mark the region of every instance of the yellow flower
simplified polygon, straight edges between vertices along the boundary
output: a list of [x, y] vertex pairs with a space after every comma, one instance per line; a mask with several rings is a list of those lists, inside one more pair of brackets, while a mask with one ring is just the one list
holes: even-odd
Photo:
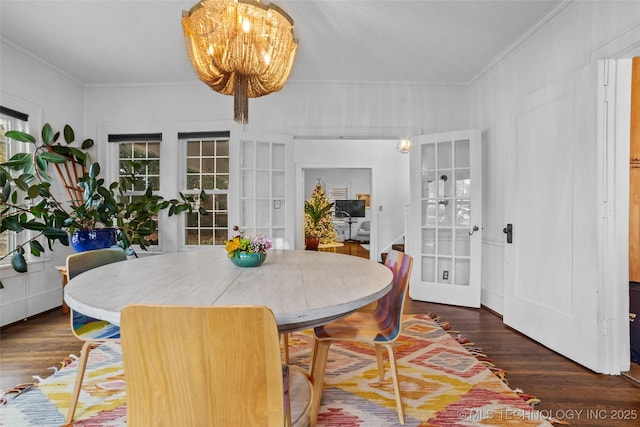
[[240, 238], [238, 237], [234, 237], [233, 239], [226, 242], [226, 251], [231, 255], [237, 250], [240, 248]]

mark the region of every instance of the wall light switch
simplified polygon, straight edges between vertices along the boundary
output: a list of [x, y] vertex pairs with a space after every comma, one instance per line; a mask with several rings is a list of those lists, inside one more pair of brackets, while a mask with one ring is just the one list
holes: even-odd
[[274, 200], [274, 209], [280, 209], [281, 207], [281, 201], [279, 200]]
[[383, 211], [383, 205], [379, 205], [379, 211]]

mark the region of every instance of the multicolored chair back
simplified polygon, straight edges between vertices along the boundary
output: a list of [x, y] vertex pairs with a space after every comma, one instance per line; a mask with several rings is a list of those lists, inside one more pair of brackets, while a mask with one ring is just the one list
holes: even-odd
[[350, 341], [375, 345], [380, 382], [384, 380], [383, 346], [388, 350], [390, 369], [394, 386], [399, 422], [404, 425], [404, 415], [394, 350], [392, 346], [401, 333], [402, 315], [406, 293], [410, 278], [413, 261], [412, 257], [402, 252], [392, 250], [385, 259], [385, 266], [391, 270], [393, 274], [392, 289], [384, 296], [378, 300], [374, 310], [359, 310], [348, 316], [318, 327], [314, 328], [314, 348], [309, 372], [314, 381], [313, 402], [311, 410], [311, 419], [313, 424], [317, 419], [323, 386], [323, 380], [327, 362], [329, 347], [333, 341]]
[[393, 273], [393, 287], [385, 296], [379, 299], [375, 311], [375, 316], [378, 320], [381, 328], [381, 332], [375, 339], [375, 341], [388, 341], [395, 340], [400, 334], [403, 309], [413, 261], [412, 257], [402, 252], [391, 250], [387, 256], [384, 263]]
[[[67, 257], [67, 270], [69, 281], [78, 275], [94, 268], [112, 263], [127, 260], [124, 250], [118, 247], [100, 249], [72, 254]], [[116, 339], [120, 338], [120, 328], [108, 322], [90, 317], [76, 311], [72, 309], [71, 316], [72, 330], [79, 339], [95, 341], [95, 340]]]
[[[78, 365], [76, 378], [66, 419], [66, 424], [71, 425], [78, 405], [80, 392], [91, 346], [107, 340], [120, 338], [120, 327], [108, 322], [85, 315], [72, 309], [70, 318], [72, 331], [76, 337], [84, 341]], [[77, 253], [67, 256], [66, 267], [69, 281], [80, 274], [103, 265], [126, 260], [127, 256], [122, 248], [114, 247]]]

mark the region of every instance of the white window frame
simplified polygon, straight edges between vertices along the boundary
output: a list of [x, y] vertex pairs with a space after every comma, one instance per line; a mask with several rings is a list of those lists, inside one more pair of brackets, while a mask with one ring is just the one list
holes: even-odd
[[[214, 131], [210, 133], [218, 133], [222, 136], [195, 136], [182, 138], [178, 137], [179, 148], [179, 191], [186, 195], [190, 195], [196, 197], [200, 194], [202, 188], [187, 188], [187, 142], [192, 141], [219, 140], [227, 140], [229, 145], [228, 157], [229, 163], [228, 167], [229, 179], [229, 183], [226, 189], [205, 189], [205, 193], [210, 199], [214, 199], [215, 195], [226, 195], [227, 201], [227, 224], [224, 226], [216, 227], [215, 220], [215, 211], [209, 213], [214, 216], [213, 220], [214, 236], [216, 228], [224, 228], [226, 234], [230, 228], [230, 222], [231, 214], [230, 210], [231, 200], [230, 190], [232, 177], [231, 162], [232, 157], [231, 148], [231, 140], [230, 131]], [[187, 244], [186, 239], [187, 219], [187, 215], [182, 215], [180, 219], [180, 224], [178, 232], [178, 237], [179, 245], [181, 250], [196, 250], [223, 246], [222, 244], [202, 245]], [[227, 133], [226, 137], [221, 135]]]
[[[18, 233], [11, 231], [6, 231], [7, 239], [7, 253], [10, 253], [17, 247], [23, 244], [29, 240], [33, 234], [28, 229]], [[29, 133], [29, 120], [25, 121], [6, 115], [0, 114], [0, 125], [2, 125], [5, 131], [16, 130]], [[0, 142], [6, 145], [7, 150], [6, 155], [7, 160], [17, 153], [22, 152], [32, 152], [35, 147], [31, 144], [7, 138], [3, 136], [4, 141]], [[0, 265], [10, 264], [11, 260], [10, 256], [0, 260]], [[25, 258], [30, 259], [30, 252], [27, 248], [25, 251]], [[23, 197], [18, 202], [24, 202]], [[1, 254], [0, 256], [5, 256]]]
[[[163, 143], [165, 134], [156, 128], [146, 129], [136, 128], [132, 129], [128, 128], [101, 128], [99, 133], [100, 138], [103, 142], [107, 152], [103, 151], [106, 160], [103, 166], [103, 170], [101, 174], [107, 183], [119, 181], [120, 177], [119, 165], [120, 157], [120, 144], [125, 143], [148, 142], [160, 142], [160, 190], [154, 190], [155, 194], [162, 194], [166, 192], [163, 186], [163, 182], [170, 179], [170, 175], [163, 178], [165, 168], [170, 170], [170, 165], [167, 160], [162, 159], [166, 157], [171, 157], [165, 151], [167, 144]], [[162, 211], [157, 217], [158, 245], [152, 245], [148, 246], [146, 251], [142, 250], [139, 245], [133, 245], [133, 248], [138, 256], [142, 255], [146, 253], [153, 254], [162, 253], [167, 246], [172, 246], [165, 243], [171, 239], [171, 230], [165, 230], [166, 226], [165, 222], [166, 214]], [[123, 135], [130, 135], [136, 137], [143, 135], [159, 135], [158, 140], [151, 137], [141, 140], [126, 139], [115, 141], [109, 141], [114, 137], [118, 138]], [[144, 191], [132, 191], [123, 193], [126, 196], [144, 195]]]

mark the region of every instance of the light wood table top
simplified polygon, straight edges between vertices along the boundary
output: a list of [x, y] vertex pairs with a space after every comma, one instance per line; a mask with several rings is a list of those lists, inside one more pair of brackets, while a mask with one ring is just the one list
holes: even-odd
[[392, 272], [381, 264], [362, 258], [347, 255], [303, 250], [270, 250], [264, 263], [260, 267], [246, 268], [237, 267], [228, 260], [224, 247], [210, 250], [193, 251], [150, 256], [107, 265], [90, 270], [71, 279], [64, 289], [64, 299], [71, 308], [81, 313], [119, 325], [120, 311], [128, 304], [205, 305], [264, 305], [270, 307], [276, 318], [280, 332], [287, 332], [318, 326], [346, 315], [378, 299], [392, 289]]

